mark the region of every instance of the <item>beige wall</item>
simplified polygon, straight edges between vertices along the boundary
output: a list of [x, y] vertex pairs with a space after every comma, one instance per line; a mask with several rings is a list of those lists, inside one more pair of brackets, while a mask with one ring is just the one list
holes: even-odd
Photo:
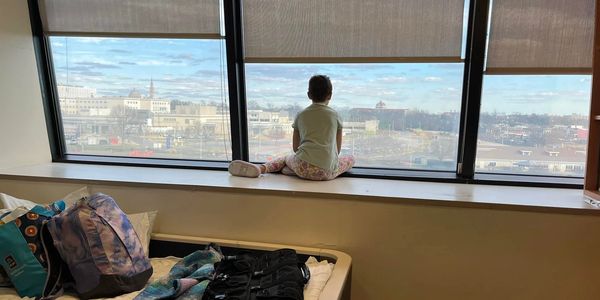
[[[600, 246], [600, 217], [591, 216], [400, 204], [366, 199], [362, 200], [310, 198], [273, 194], [180, 190], [104, 185], [92, 185], [93, 191], [101, 191], [113, 195], [126, 211], [135, 212], [159, 209], [157, 230], [161, 232], [332, 248], [346, 252], [354, 258], [352, 289], [353, 299], [600, 299], [600, 286], [596, 283], [600, 275], [600, 261], [598, 257]], [[77, 184], [0, 180], [0, 191], [39, 201], [56, 199], [82, 185]]]
[[44, 118], [38, 75], [36, 66], [27, 4], [26, 0], [0, 0], [0, 7], [0, 161], [0, 169], [17, 165], [47, 162], [51, 160], [47, 135]]

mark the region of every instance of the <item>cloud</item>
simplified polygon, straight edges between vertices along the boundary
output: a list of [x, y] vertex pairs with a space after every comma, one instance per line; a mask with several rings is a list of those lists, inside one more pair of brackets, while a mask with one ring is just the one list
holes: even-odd
[[220, 61], [220, 57], [205, 57], [199, 58], [195, 57], [192, 53], [181, 53], [177, 54], [173, 54], [165, 55], [165, 57], [169, 58], [171, 63], [179, 63], [177, 64], [185, 63], [188, 65], [198, 65], [204, 62], [211, 61], [215, 62]]
[[120, 67], [116, 65], [106, 63], [98, 62], [88, 62], [84, 61], [82, 62], [78, 62], [74, 64], [84, 67], [98, 69], [119, 69]]
[[447, 87], [443, 88], [435, 89], [434, 92], [440, 94], [446, 95], [449, 94], [453, 94], [455, 95], [460, 93], [461, 91], [461, 89], [454, 87]]
[[90, 67], [84, 66], [70, 66], [72, 67], [61, 66], [56, 69], [64, 70], [66, 72], [83, 72], [92, 71]]
[[441, 77], [429, 76], [430, 77], [426, 77], [422, 80], [430, 82], [441, 81], [442, 79]]
[[220, 78], [222, 74], [221, 73], [220, 71], [212, 70], [197, 70], [197, 71], [193, 73], [193, 75], [198, 76], [204, 77], [215, 78], [215, 79]]
[[132, 53], [131, 51], [122, 49], [110, 49], [107, 51], [115, 53], [128, 54]]
[[91, 76], [94, 77], [101, 76], [105, 75], [101, 72], [93, 71], [82, 71], [77, 73], [84, 76]]
[[190, 62], [186, 63], [184, 61], [175, 59], [151, 58], [153, 59], [149, 59], [139, 60], [137, 62], [138, 65], [147, 66], [189, 66], [194, 65], [193, 60], [190, 64]]
[[[386, 76], [388, 77], [383, 77], [379, 79], [379, 81], [387, 83], [399, 83], [406, 82], [407, 80], [407, 78], [403, 76]], [[377, 81], [376, 79], [375, 81]]]
[[393, 91], [380, 91], [375, 94], [378, 96], [389, 96], [396, 95], [397, 93]]
[[191, 61], [195, 59], [195, 57], [190, 53], [180, 53], [182, 54], [172, 55], [167, 55], [167, 57], [174, 59], [182, 60], [186, 60]]
[[137, 62], [138, 65], [147, 66], [161, 66], [166, 65], [168, 64], [162, 61], [150, 59], [151, 60], [142, 60]]
[[539, 98], [547, 97], [551, 97], [558, 96], [559, 94], [559, 93], [551, 91], [540, 91], [542, 92], [537, 92], [529, 93], [525, 94], [528, 96], [535, 97], [541, 97]]
[[122, 61], [122, 62], [117, 63], [120, 65], [137, 65], [137, 63], [131, 62]]

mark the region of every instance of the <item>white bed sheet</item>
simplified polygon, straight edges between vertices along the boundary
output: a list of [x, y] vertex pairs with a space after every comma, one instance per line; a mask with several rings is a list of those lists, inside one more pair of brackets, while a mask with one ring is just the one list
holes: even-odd
[[[164, 258], [152, 258], [151, 263], [153, 267], [153, 274], [148, 282], [152, 282], [162, 276], [167, 275], [170, 270], [180, 259], [175, 257], [168, 257]], [[14, 289], [10, 288], [0, 288], [0, 300], [27, 299], [34, 299], [32, 298], [23, 298], [19, 297]], [[110, 299], [127, 300], [132, 299], [139, 294], [140, 291], [130, 293], [126, 294], [113, 298], [105, 298]], [[63, 300], [69, 300], [80, 299], [75, 295], [67, 294], [58, 298], [58, 299]]]

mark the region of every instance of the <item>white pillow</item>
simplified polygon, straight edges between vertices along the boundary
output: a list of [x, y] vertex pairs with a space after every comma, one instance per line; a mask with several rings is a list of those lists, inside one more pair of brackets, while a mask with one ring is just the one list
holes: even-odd
[[[14, 209], [18, 207], [24, 207], [31, 210], [34, 206], [38, 204], [28, 200], [22, 199], [17, 198], [0, 192], [0, 203], [3, 205], [0, 208], [9, 209]], [[87, 185], [81, 188], [70, 193], [62, 198], [57, 200], [63, 200], [67, 208], [80, 199], [84, 197], [89, 197], [90, 194]]]
[[151, 211], [147, 212], [126, 215], [131, 223], [143, 246], [146, 256], [150, 255], [149, 254], [149, 244], [151, 239], [151, 235], [153, 230], [153, 225], [158, 211]]
[[21, 206], [25, 207], [29, 209], [33, 208], [37, 204], [31, 201], [17, 198], [3, 193], [0, 193], [0, 201], [2, 204], [2, 208], [9, 209], [14, 209]]
[[60, 199], [64, 201], [66, 207], [69, 207], [75, 203], [79, 200], [85, 197], [89, 197], [91, 194], [89, 188], [86, 186], [72, 192]]

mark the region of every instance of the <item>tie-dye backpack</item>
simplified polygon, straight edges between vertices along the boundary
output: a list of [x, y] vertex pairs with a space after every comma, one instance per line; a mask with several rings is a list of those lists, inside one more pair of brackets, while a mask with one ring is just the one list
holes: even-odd
[[[4, 275], [0, 274], [0, 284], [5, 285], [12, 283], [20, 297], [46, 297], [61, 294], [62, 262], [53, 245], [46, 228], [47, 222], [51, 217], [65, 209], [64, 201], [58, 201], [48, 206], [35, 205], [31, 210], [24, 209], [21, 213], [12, 214], [9, 221], [0, 225], [0, 267], [10, 279], [10, 282]], [[9, 218], [2, 218], [6, 221]]]
[[67, 265], [74, 280], [76, 293], [83, 299], [91, 298], [110, 297], [139, 290], [143, 288], [153, 271], [149, 260], [145, 254], [139, 239], [127, 217], [110, 196], [98, 193], [83, 199], [49, 221], [48, 227], [56, 248]]

